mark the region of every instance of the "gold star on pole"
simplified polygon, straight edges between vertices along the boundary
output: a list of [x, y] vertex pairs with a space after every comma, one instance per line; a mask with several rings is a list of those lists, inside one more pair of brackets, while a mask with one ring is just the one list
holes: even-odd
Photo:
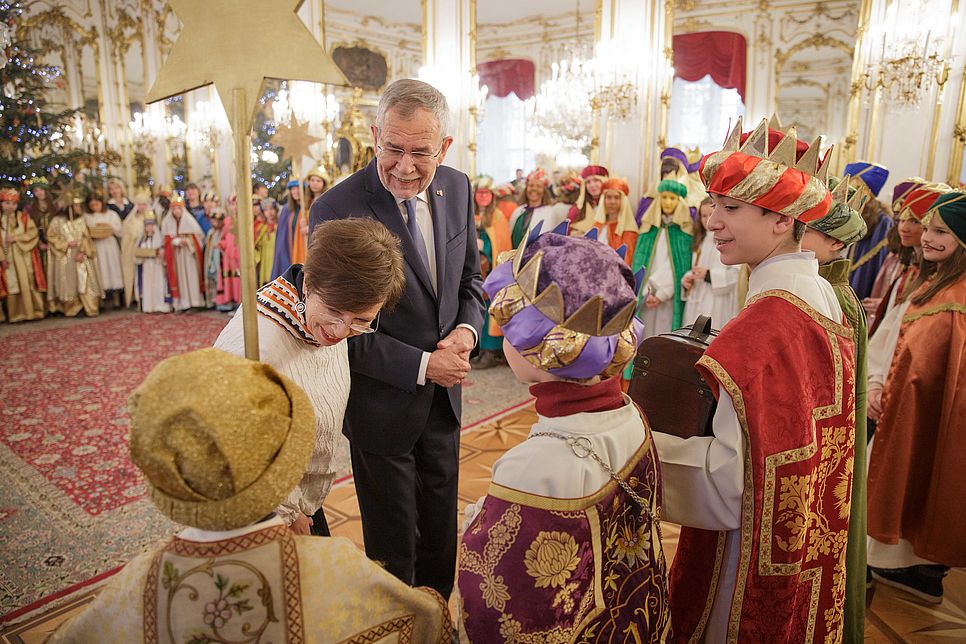
[[290, 122], [279, 126], [270, 140], [272, 144], [283, 148], [282, 159], [292, 159], [293, 165], [293, 172], [298, 172], [296, 165], [302, 161], [303, 157], [310, 156], [309, 151], [310, 146], [323, 140], [308, 133], [309, 122], [300, 122], [293, 116]]
[[[236, 189], [241, 197], [246, 197], [251, 182], [250, 134], [265, 77], [343, 85], [349, 84], [344, 75], [295, 14], [303, 0], [167, 0], [184, 27], [147, 96], [147, 102], [153, 102], [213, 83], [224, 105], [232, 129], [236, 166]], [[259, 359], [255, 293], [255, 274], [252, 206], [250, 198], [242, 198], [238, 200], [238, 233], [241, 256], [242, 305], [246, 358]]]
[[[340, 85], [349, 85], [344, 75], [295, 13], [304, 0], [167, 0], [183, 25], [183, 29], [161, 69], [147, 97], [149, 103], [214, 83], [234, 130], [250, 131], [265, 77]], [[245, 89], [245, 123], [235, 123], [231, 92], [236, 89]]]

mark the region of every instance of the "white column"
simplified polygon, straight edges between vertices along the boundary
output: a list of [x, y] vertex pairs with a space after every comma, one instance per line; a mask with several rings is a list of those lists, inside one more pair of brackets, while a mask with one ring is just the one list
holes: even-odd
[[475, 150], [476, 124], [475, 114], [469, 111], [477, 94], [471, 78], [475, 75], [474, 33], [475, 29], [475, 0], [423, 0], [423, 67], [420, 71], [420, 78], [434, 85], [446, 96], [451, 113], [449, 133], [454, 140], [445, 160], [446, 164], [470, 174], [475, 170], [471, 166], [471, 152]]
[[[850, 134], [856, 137], [856, 148], [849, 150], [847, 161], [864, 160], [881, 163], [890, 169], [889, 179], [880, 196], [885, 201], [889, 201], [893, 185], [911, 176], [919, 176], [932, 181], [947, 181], [958, 109], [958, 98], [962, 93], [966, 50], [966, 2], [954, 0], [950, 3], [953, 9], [938, 12], [910, 0], [870, 0], [868, 32], [857, 49], [852, 82], [857, 89], [852, 106], [859, 111], [856, 128]], [[887, 88], [877, 89], [874, 74], [867, 75], [869, 62], [878, 63], [885, 52], [886, 58], [895, 57], [889, 48], [909, 35], [909, 22], [903, 18], [905, 13], [918, 16], [930, 24], [915, 23], [920, 31], [916, 39], [918, 53], [922, 52], [928, 34], [930, 52], [950, 61], [947, 71], [938, 78], [931, 76], [924, 77], [922, 98], [917, 106], [900, 106], [890, 99]], [[889, 17], [886, 10], [891, 3], [910, 8], [900, 14], [899, 27]], [[896, 33], [897, 28], [905, 33]]]
[[118, 169], [129, 186], [132, 179], [128, 141], [128, 124], [130, 119], [126, 116], [128, 109], [122, 103], [124, 93], [121, 84], [126, 81], [120, 77], [116, 48], [109, 37], [109, 18], [104, 2], [97, 3], [91, 2], [90, 6], [97, 29], [97, 54], [96, 59], [100, 118], [104, 136], [104, 144], [118, 151], [122, 156], [122, 166]]
[[637, 105], [626, 120], [617, 120], [617, 115], [605, 108], [600, 113], [600, 162], [608, 168], [612, 176], [624, 176], [629, 183], [632, 201], [654, 187], [658, 181], [660, 148], [664, 143], [667, 125], [667, 108], [673, 71], [670, 61], [671, 47], [670, 4], [666, 8], [663, 0], [610, 0], [601, 3], [600, 39], [597, 48], [598, 53], [609, 51], [619, 55], [604, 55], [608, 66], [621, 66], [626, 76], [636, 84]]
[[[162, 54], [160, 50], [160, 30], [154, 15], [146, 5], [142, 5], [142, 45], [144, 53], [144, 87], [146, 93], [153, 84], [162, 63]], [[152, 175], [155, 181], [156, 188], [172, 185], [172, 175], [166, 152], [166, 145], [163, 139], [158, 139], [155, 143], [152, 150], [148, 151], [152, 159]], [[161, 103], [145, 106], [145, 113], [149, 112], [159, 115], [163, 115], [164, 111]]]
[[749, 129], [763, 118], [769, 118], [777, 109], [776, 83], [775, 41], [777, 37], [775, 24], [778, 18], [761, 11], [752, 22], [746, 18], [743, 22], [751, 27], [750, 35], [746, 37], [747, 49], [745, 111], [744, 123], [749, 124]]

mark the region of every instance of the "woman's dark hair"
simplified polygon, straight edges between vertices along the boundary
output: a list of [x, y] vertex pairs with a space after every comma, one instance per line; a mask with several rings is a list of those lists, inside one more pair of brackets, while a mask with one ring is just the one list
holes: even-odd
[[713, 201], [709, 195], [702, 200], [697, 209], [697, 219], [693, 228], [693, 236], [691, 248], [693, 254], [695, 252], [700, 248], [707, 233], [706, 229], [704, 227], [700, 222], [701, 214], [701, 209], [707, 205], [711, 205], [713, 208]]
[[197, 191], [199, 205], [203, 200], [203, 196], [199, 186], [195, 182], [190, 182], [185, 185], [184, 192], [185, 208], [188, 209], [188, 190], [193, 189]]
[[98, 212], [105, 212], [104, 208], [106, 203], [105, 199], [100, 193], [94, 192], [88, 195], [85, 200], [85, 205], [88, 211], [88, 212], [92, 212], [90, 207], [91, 201], [97, 201], [101, 203], [102, 210]]
[[402, 296], [405, 287], [404, 260], [399, 239], [377, 220], [366, 218], [350, 218], [319, 223], [312, 232], [304, 268], [304, 288], [307, 294], [318, 295], [332, 309], [351, 313], [363, 311], [380, 304], [387, 310], [391, 310]]
[[[544, 206], [553, 204], [553, 199], [548, 186], [545, 186], [542, 194], [540, 206]], [[523, 189], [518, 200], [518, 205], [527, 206], [529, 202], [526, 192], [526, 187]]]
[[913, 293], [910, 302], [915, 305], [920, 305], [926, 303], [941, 290], [960, 279], [966, 271], [966, 249], [961, 244], [957, 244], [957, 248], [949, 258], [941, 262], [934, 262], [923, 260], [918, 277], [911, 287], [909, 292]]

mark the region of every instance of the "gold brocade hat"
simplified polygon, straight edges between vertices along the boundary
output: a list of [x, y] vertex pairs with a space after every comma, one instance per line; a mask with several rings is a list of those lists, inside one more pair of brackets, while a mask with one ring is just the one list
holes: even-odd
[[309, 177], [314, 176], [321, 178], [325, 182], [326, 186], [330, 185], [331, 181], [329, 175], [321, 165], [316, 165], [306, 174], [305, 179], [307, 181]]
[[131, 417], [130, 448], [132, 461], [142, 470], [153, 500], [161, 512], [175, 522], [206, 530], [230, 530], [249, 525], [270, 513], [301, 480], [315, 441], [315, 414], [309, 399], [301, 389], [270, 366], [211, 348], [171, 357], [158, 364], [128, 399]]

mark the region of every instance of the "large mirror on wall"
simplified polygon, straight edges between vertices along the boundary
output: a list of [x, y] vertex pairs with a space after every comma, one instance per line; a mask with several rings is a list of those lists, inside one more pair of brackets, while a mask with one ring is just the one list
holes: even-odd
[[135, 37], [128, 45], [123, 57], [123, 71], [126, 82], [127, 101], [129, 109], [129, 114], [145, 111], [145, 85], [144, 52], [142, 41], [139, 37]]
[[335, 129], [318, 135], [332, 139], [326, 161], [335, 177], [364, 168], [374, 156], [374, 144], [369, 126], [374, 122], [377, 103], [386, 85], [399, 78], [416, 77], [422, 62], [422, 21], [423, 9], [421, 0], [396, 0], [388, 3], [383, 0], [324, 0], [325, 48], [349, 80], [351, 87], [329, 87], [325, 90], [338, 103], [339, 112]]
[[85, 45], [80, 50], [80, 79], [82, 103], [81, 107], [88, 118], [97, 123], [101, 123], [100, 110], [100, 101], [98, 65], [98, 55], [93, 46]]
[[831, 38], [824, 38], [817, 42], [808, 41], [776, 55], [776, 99], [778, 112], [784, 123], [796, 125], [800, 139], [811, 140], [819, 134], [824, 134], [830, 144], [839, 141], [846, 137], [850, 81], [853, 53], [851, 44]]

